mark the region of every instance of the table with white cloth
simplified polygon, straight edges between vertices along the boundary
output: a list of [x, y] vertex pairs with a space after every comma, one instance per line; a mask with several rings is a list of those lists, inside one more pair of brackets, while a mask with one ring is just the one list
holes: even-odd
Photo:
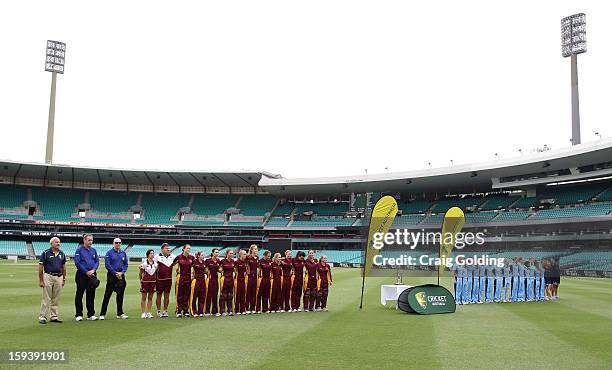
[[410, 288], [412, 286], [404, 285], [381, 285], [381, 295], [380, 300], [381, 304], [386, 306], [387, 302], [392, 300], [396, 301], [401, 293], [406, 289]]

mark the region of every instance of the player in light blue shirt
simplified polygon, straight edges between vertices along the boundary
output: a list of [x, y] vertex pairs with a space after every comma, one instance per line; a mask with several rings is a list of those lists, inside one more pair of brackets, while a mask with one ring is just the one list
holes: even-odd
[[484, 303], [486, 290], [486, 270], [487, 266], [483, 264], [484, 265], [479, 265], [478, 273], [479, 277], [479, 285], [480, 289], [478, 295], [478, 303]]
[[516, 256], [512, 258], [512, 262], [510, 264], [511, 269], [512, 285], [512, 290], [511, 301], [513, 302], [517, 302], [518, 300], [519, 275], [518, 268], [518, 256], [517, 258]]
[[494, 271], [495, 275], [495, 287], [494, 302], [498, 303], [501, 302], [502, 289], [503, 279], [503, 268], [498, 266], [499, 265], [495, 265]]
[[465, 265], [466, 272], [466, 276], [463, 283], [463, 304], [471, 304], [472, 302], [472, 280], [473, 278], [474, 266], [470, 264], [469, 265]]
[[463, 266], [462, 266], [457, 263], [454, 263], [450, 270], [452, 271], [454, 275], [455, 285], [455, 302], [457, 305], [462, 304], [462, 294], [463, 288], [462, 281], [464, 273], [465, 270]]
[[541, 273], [539, 267], [539, 262], [538, 262], [534, 259], [533, 258], [534, 269], [535, 281], [534, 296], [534, 300], [540, 301], [540, 289]]
[[479, 280], [480, 282], [479, 275], [479, 266], [478, 264], [474, 264], [472, 272], [472, 280], [473, 282], [472, 287], [471, 302], [474, 304], [478, 303], [478, 298], [480, 291]]
[[539, 300], [545, 300], [545, 269], [543, 264], [541, 260], [538, 263], [538, 270], [540, 273], [540, 285], [539, 296]]
[[534, 293], [535, 273], [536, 269], [535, 264], [535, 259], [532, 257], [526, 265], [527, 288], [526, 295], [526, 301], [530, 302], [535, 300]]
[[503, 291], [502, 302], [510, 302], [511, 298], [511, 288], [512, 284], [511, 277], [511, 262], [513, 262], [509, 259], [505, 259], [504, 266], [502, 269], [503, 273]]
[[486, 278], [487, 283], [486, 290], [486, 302], [488, 303], [492, 303], [493, 301], [494, 288], [495, 272], [495, 266], [493, 265], [487, 265], [486, 268]]
[[523, 257], [519, 257], [517, 261], [518, 271], [518, 292], [517, 301], [522, 302], [526, 301], [525, 300], [526, 280], [527, 271], [526, 273], [526, 267], [522, 258]]

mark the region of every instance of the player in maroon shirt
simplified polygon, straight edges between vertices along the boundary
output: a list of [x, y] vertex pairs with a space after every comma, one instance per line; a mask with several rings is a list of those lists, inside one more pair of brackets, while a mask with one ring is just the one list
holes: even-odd
[[246, 277], [247, 265], [246, 258], [247, 254], [245, 250], [240, 249], [238, 258], [235, 262], [236, 276], [236, 286], [235, 303], [235, 307], [234, 311], [237, 315], [246, 314], [247, 309], [246, 306]]
[[146, 253], [146, 261], [140, 265], [139, 276], [141, 284], [141, 318], [152, 318], [151, 310], [153, 297], [155, 290], [158, 264], [154, 261], [155, 253], [151, 248]]
[[282, 269], [282, 289], [281, 294], [282, 298], [281, 305], [281, 312], [291, 311], [290, 300], [291, 296], [292, 276], [293, 269], [292, 262], [292, 254], [291, 250], [285, 250], [285, 258], [281, 261]]
[[258, 275], [261, 280], [258, 287], [257, 292], [256, 313], [267, 313], [269, 304], [271, 284], [271, 264], [272, 262], [270, 258], [271, 252], [267, 250], [264, 252], [264, 256], [259, 262], [259, 271]]
[[193, 265], [194, 275], [194, 279], [192, 283], [192, 287], [190, 301], [191, 312], [194, 317], [203, 317], [206, 294], [206, 264], [204, 258], [204, 254], [201, 250], [195, 253], [195, 260]]
[[191, 291], [192, 271], [192, 266], [195, 260], [194, 256], [190, 255], [190, 244], [185, 244], [182, 249], [183, 250], [182, 254], [177, 257], [175, 263], [178, 264], [177, 275], [177, 279], [175, 288], [177, 304], [176, 309], [176, 313], [177, 317], [183, 317], [181, 316], [189, 317], [189, 300]]
[[226, 252], [226, 256], [220, 263], [222, 274], [221, 295], [219, 301], [220, 311], [222, 316], [233, 315], [233, 299], [234, 289], [235, 267], [235, 263], [233, 259], [234, 251], [229, 248]]
[[291, 304], [292, 312], [297, 312], [301, 311], [300, 306], [300, 301], [301, 299], [304, 280], [304, 270], [305, 260], [304, 262], [305, 254], [303, 251], [298, 251], [295, 258], [292, 259], [292, 263], [294, 271], [293, 281], [292, 285], [291, 296]]
[[271, 269], [272, 282], [271, 283], [270, 306], [270, 312], [280, 312], [282, 304], [282, 270], [281, 257], [280, 253], [275, 253], [275, 254], [272, 260]]
[[304, 312], [314, 311], [316, 298], [317, 288], [317, 261], [314, 257], [314, 251], [309, 249], [307, 257], [305, 261], [306, 277], [304, 296]]
[[317, 263], [318, 286], [316, 301], [316, 311], [327, 311], [327, 300], [329, 287], [332, 285], [331, 265], [327, 264], [327, 257], [324, 255], [322, 255], [318, 264]]
[[218, 312], [218, 293], [219, 289], [218, 274], [220, 267], [219, 252], [219, 248], [214, 248], [211, 253], [211, 257], [206, 260], [206, 264], [208, 272], [208, 280], [206, 302], [206, 314], [207, 316], [212, 314], [216, 316], [221, 316]]
[[[163, 318], [168, 317], [168, 313], [169, 299], [172, 286], [172, 272], [173, 267], [176, 262], [176, 256], [171, 253], [169, 243], [163, 243], [161, 247], [161, 253], [155, 256], [154, 262], [158, 264], [158, 267], [156, 285], [156, 293], [157, 291], [156, 302], [157, 312], [158, 316]], [[162, 308], [162, 295], [163, 297], [163, 311]]]
[[257, 271], [259, 262], [259, 258], [257, 255], [258, 249], [257, 245], [254, 244], [250, 246], [248, 256], [246, 257], [247, 267], [247, 288], [246, 292], [247, 308], [246, 314], [256, 313], [257, 289]]

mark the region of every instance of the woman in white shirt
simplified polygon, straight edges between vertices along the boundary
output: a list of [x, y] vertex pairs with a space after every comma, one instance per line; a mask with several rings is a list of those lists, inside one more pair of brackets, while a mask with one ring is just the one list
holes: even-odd
[[155, 252], [151, 249], [146, 252], [146, 260], [140, 266], [140, 270], [139, 274], [141, 285], [141, 318], [144, 319], [153, 317], [151, 311], [153, 296], [156, 289], [157, 269], [158, 265], [154, 258]]

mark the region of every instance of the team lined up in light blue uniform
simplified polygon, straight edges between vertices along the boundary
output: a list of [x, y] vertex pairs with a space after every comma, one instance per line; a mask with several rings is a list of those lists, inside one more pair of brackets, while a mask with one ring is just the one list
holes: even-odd
[[545, 299], [545, 291], [544, 268], [541, 263], [533, 258], [528, 261], [516, 257], [512, 259], [506, 259], [502, 268], [496, 265], [454, 265], [451, 269], [455, 276], [455, 304], [467, 304], [507, 302], [541, 301]]

